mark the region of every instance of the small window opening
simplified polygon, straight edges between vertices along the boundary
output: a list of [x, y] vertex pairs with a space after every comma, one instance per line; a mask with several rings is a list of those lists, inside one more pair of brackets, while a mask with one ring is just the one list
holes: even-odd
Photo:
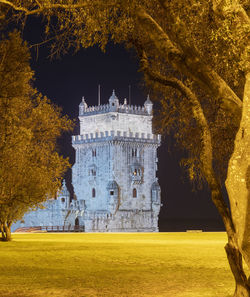
[[111, 197], [112, 196], [114, 195], [114, 191], [112, 189], [110, 192]]
[[91, 169], [91, 174], [92, 176], [96, 176], [96, 171], [93, 169]]
[[95, 198], [96, 196], [96, 191], [94, 187], [92, 190], [92, 197]]
[[134, 169], [133, 175], [136, 176], [137, 176], [137, 169]]
[[137, 196], [137, 191], [134, 187], [133, 192], [133, 198], [136, 198]]
[[93, 149], [92, 152], [92, 157], [96, 157], [96, 149]]
[[132, 149], [132, 157], [137, 157], [137, 149]]
[[114, 106], [114, 103], [112, 103], [112, 106]]
[[64, 203], [65, 202], [65, 198], [61, 198], [61, 202]]

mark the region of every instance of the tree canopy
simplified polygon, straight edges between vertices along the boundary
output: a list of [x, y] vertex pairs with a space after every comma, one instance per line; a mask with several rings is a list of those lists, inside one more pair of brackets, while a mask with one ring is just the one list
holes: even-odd
[[55, 197], [57, 192], [61, 185], [62, 175], [69, 166], [68, 160], [59, 155], [56, 148], [56, 139], [60, 136], [62, 132], [67, 131], [71, 128], [71, 121], [66, 117], [61, 115], [60, 109], [51, 103], [48, 99], [37, 92], [32, 86], [32, 81], [34, 74], [29, 65], [30, 56], [27, 46], [22, 40], [17, 32], [9, 34], [9, 38], [0, 42], [0, 56], [1, 60], [0, 67], [0, 194], [0, 226], [2, 233], [4, 239], [9, 240], [9, 229], [13, 221], [21, 219], [24, 213], [49, 198]]
[[[178, 141], [190, 152], [185, 164], [189, 169], [190, 177], [203, 177], [210, 187], [212, 199], [222, 217], [228, 236], [228, 243], [226, 249], [230, 265], [237, 284], [235, 296], [250, 296], [249, 283], [243, 269], [241, 254], [250, 268], [250, 230], [248, 214], [250, 213], [249, 193], [250, 143], [250, 107], [250, 22], [249, 17], [250, 9], [248, 0], [210, 0], [202, 2], [198, 0], [151, 0], [113, 0], [39, 1], [0, 0], [1, 9], [4, 22], [9, 18], [24, 24], [27, 16], [43, 16], [45, 38], [51, 39], [52, 54], [60, 54], [73, 47], [77, 50], [82, 47], [87, 47], [97, 44], [104, 50], [107, 43], [110, 40], [136, 49], [147, 86], [151, 88], [157, 97], [162, 99], [163, 110], [160, 123], [164, 129], [173, 123]], [[231, 210], [227, 207], [222, 189], [226, 178]], [[237, 195], [238, 187], [241, 194]]]

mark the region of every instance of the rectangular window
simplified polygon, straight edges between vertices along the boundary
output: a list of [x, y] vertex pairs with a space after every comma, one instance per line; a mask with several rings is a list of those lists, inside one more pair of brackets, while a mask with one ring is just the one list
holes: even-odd
[[137, 196], [137, 191], [135, 187], [133, 190], [133, 198], [136, 198]]
[[114, 191], [112, 189], [110, 192], [111, 197], [112, 196], [114, 195]]

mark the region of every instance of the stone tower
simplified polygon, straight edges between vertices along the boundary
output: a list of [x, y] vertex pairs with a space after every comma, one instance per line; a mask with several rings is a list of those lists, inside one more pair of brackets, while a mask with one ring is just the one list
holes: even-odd
[[157, 165], [157, 148], [160, 144], [160, 135], [152, 134], [152, 103], [148, 97], [143, 107], [127, 105], [126, 98], [121, 105], [114, 91], [107, 105], [88, 107], [83, 97], [79, 107], [80, 135], [72, 136], [72, 144], [76, 152], [75, 164], [72, 169], [72, 182], [79, 205], [83, 205], [84, 210], [78, 218], [80, 225], [84, 225], [86, 233], [98, 231], [103, 232], [158, 231], [158, 217], [161, 205], [160, 198], [160, 188], [156, 177]]

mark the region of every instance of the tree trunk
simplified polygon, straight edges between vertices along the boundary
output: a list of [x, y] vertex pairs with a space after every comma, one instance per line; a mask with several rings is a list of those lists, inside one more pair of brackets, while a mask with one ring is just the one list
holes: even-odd
[[250, 270], [250, 72], [246, 77], [245, 89], [244, 92], [242, 117], [239, 130], [236, 136], [234, 150], [229, 163], [226, 184], [230, 202], [233, 222], [234, 223], [238, 240], [238, 245], [240, 250], [247, 265]]
[[0, 223], [0, 228], [2, 235], [2, 241], [11, 241], [11, 226], [12, 222], [8, 222], [4, 221], [3, 223]]
[[227, 255], [228, 261], [230, 265], [231, 270], [235, 279], [236, 286], [235, 288], [234, 297], [250, 297], [250, 288], [248, 284], [247, 278], [244, 271], [242, 263], [242, 255], [238, 248], [234, 247], [232, 243], [228, 243], [225, 247], [225, 248]]
[[169, 79], [155, 73], [154, 73], [148, 69], [148, 64], [146, 54], [141, 52], [141, 63], [144, 70], [151, 80], [156, 81], [162, 84], [171, 86], [177, 89], [189, 99], [192, 106], [193, 115], [199, 124], [203, 132], [202, 141], [204, 144], [200, 159], [202, 163], [203, 172], [211, 190], [211, 196], [212, 200], [223, 220], [228, 238], [228, 243], [225, 247], [229, 264], [235, 280], [235, 290], [234, 297], [250, 297], [250, 293], [246, 275], [243, 268], [241, 251], [239, 250], [237, 236], [231, 214], [224, 200], [220, 184], [217, 180], [212, 165], [212, 152], [211, 137], [209, 128], [201, 106], [198, 100], [191, 90], [180, 81], [176, 79]]
[[229, 264], [233, 275], [235, 280], [235, 288], [234, 297], [250, 297], [250, 288], [248, 282], [242, 263], [242, 255], [241, 251], [238, 246], [237, 233], [235, 232], [235, 228], [228, 213], [227, 207], [226, 207], [221, 190], [219, 185], [213, 177], [211, 177], [210, 182], [211, 182], [210, 186], [211, 190], [212, 199], [223, 220], [227, 233], [228, 238], [228, 242], [225, 247]]
[[2, 239], [4, 242], [5, 237], [4, 226], [3, 228], [3, 224], [1, 221], [0, 226], [0, 230], [2, 235]]

